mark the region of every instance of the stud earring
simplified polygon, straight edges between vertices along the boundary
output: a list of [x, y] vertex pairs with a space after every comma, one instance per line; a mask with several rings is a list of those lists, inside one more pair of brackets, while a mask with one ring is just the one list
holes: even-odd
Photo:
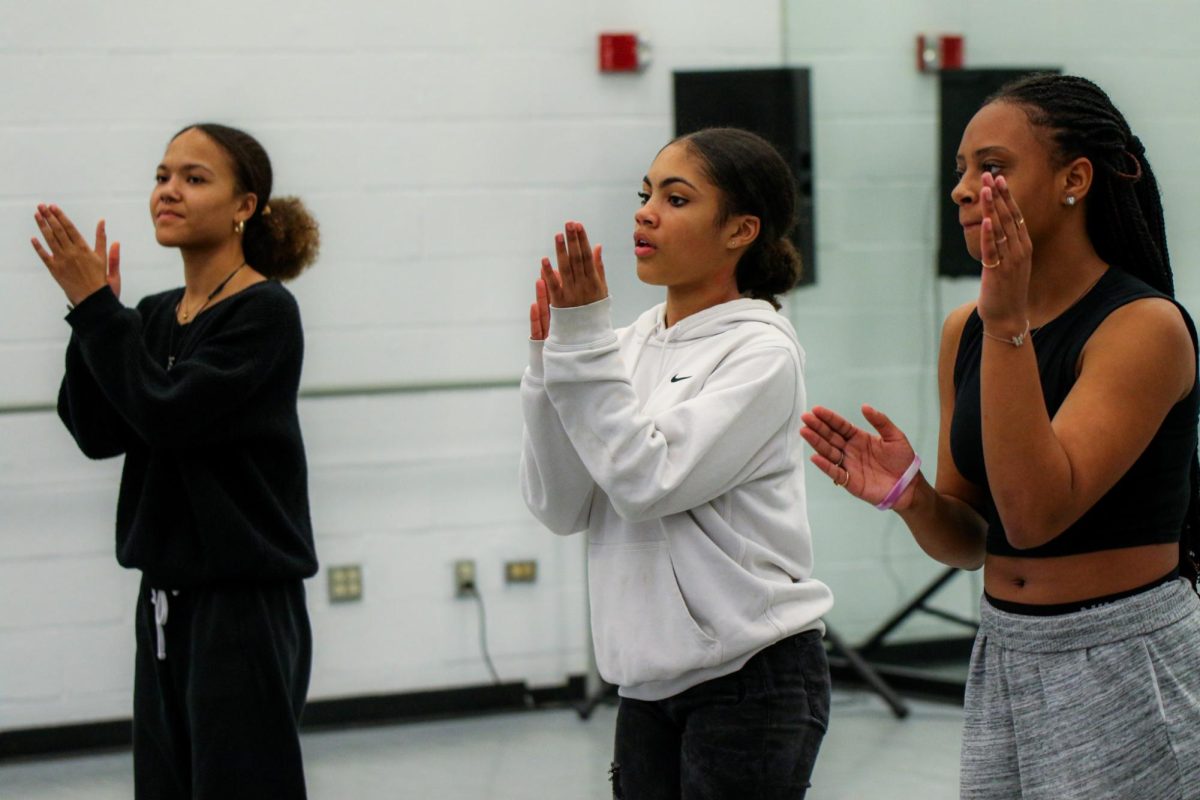
[[1072, 207], [1076, 205], [1076, 197], [1072, 195], [1068, 195], [1065, 200], [1066, 205]]
[[234, 225], [234, 231], [239, 235], [244, 233], [245, 222], [239, 219]]

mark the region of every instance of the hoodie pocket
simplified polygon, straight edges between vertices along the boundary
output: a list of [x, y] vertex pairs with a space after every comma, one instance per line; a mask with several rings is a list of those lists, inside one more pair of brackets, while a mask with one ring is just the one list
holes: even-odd
[[680, 591], [666, 541], [618, 545], [592, 545], [589, 549], [589, 574], [592, 625], [598, 669], [605, 680], [621, 687], [676, 678], [690, 671], [722, 664], [723, 649], [720, 643], [704, 631], [692, 617]]

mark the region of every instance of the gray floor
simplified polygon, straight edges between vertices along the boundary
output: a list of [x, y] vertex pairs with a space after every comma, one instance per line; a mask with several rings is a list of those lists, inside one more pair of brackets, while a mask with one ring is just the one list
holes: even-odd
[[[310, 795], [315, 800], [371, 800], [375, 798], [437, 798], [441, 800], [504, 800], [558, 798], [573, 800], [609, 800], [607, 772], [616, 708], [605, 705], [586, 723], [569, 710], [546, 710], [445, 721], [308, 733], [303, 740]], [[956, 706], [915, 702], [909, 719], [896, 721], [876, 698], [863, 693], [835, 692], [831, 727], [818, 761], [810, 800], [867, 800], [871, 798], [936, 800], [957, 798], [957, 757], [962, 714]], [[30, 800], [124, 800], [132, 796], [129, 753], [121, 752], [0, 764], [0, 798]]]

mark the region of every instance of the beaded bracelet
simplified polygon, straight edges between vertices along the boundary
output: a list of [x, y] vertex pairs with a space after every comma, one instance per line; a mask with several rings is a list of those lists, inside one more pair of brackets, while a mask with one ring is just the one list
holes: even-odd
[[920, 457], [914, 454], [914, 459], [881, 502], [874, 506], [880, 510], [890, 510], [894, 504], [909, 486], [912, 482], [920, 469], [921, 463]]

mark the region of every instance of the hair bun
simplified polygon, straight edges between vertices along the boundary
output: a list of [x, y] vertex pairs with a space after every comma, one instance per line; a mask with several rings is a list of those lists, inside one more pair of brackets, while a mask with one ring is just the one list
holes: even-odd
[[248, 262], [265, 275], [285, 281], [296, 277], [315, 261], [319, 251], [320, 239], [318, 223], [299, 198], [292, 196], [270, 198], [261, 211], [251, 219], [244, 243]]

